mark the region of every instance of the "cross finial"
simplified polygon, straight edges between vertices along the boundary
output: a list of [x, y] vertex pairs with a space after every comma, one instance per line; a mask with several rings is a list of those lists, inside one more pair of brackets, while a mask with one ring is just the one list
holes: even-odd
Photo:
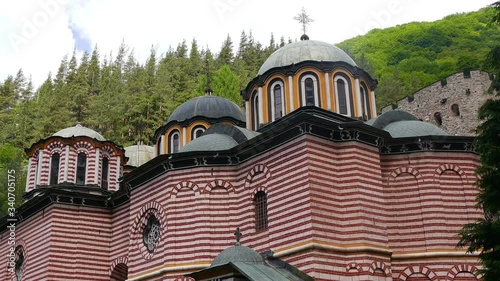
[[239, 246], [240, 244], [240, 239], [242, 235], [242, 232], [241, 234], [240, 230], [238, 226], [234, 234], [236, 237], [236, 245]]
[[304, 34], [306, 34], [307, 26], [310, 23], [315, 21], [311, 18], [309, 16], [306, 12], [304, 8], [305, 7], [302, 7], [302, 11], [296, 16], [293, 18], [296, 20], [302, 25], [303, 33]]

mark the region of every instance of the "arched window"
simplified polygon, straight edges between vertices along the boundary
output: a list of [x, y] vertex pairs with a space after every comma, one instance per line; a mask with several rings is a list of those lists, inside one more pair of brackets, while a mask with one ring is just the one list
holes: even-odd
[[268, 89], [269, 103], [269, 114], [271, 122], [276, 120], [280, 118], [284, 115], [285, 108], [284, 97], [284, 86], [283, 81], [279, 80], [275, 80], [275, 81], [271, 83]]
[[365, 121], [371, 118], [370, 102], [369, 97], [368, 91], [366, 85], [363, 83], [361, 83], [360, 88], [361, 97], [362, 113], [363, 120], [365, 120]]
[[451, 109], [453, 113], [454, 116], [460, 116], [460, 113], [458, 104], [453, 104], [451, 107]]
[[76, 180], [76, 184], [79, 185], [83, 185], [85, 184], [86, 172], [86, 155], [84, 152], [80, 152], [77, 157], [77, 163]]
[[301, 98], [301, 102], [302, 106], [320, 106], [320, 104], [318, 82], [316, 75], [309, 73], [302, 75], [300, 79], [301, 87], [300, 86]]
[[176, 130], [170, 134], [169, 154], [170, 153], [176, 153], [179, 151], [180, 147], [180, 135], [178, 131]]
[[108, 189], [109, 173], [109, 162], [108, 158], [104, 157], [102, 161], [102, 173], [101, 188], [106, 189]]
[[51, 158], [50, 180], [50, 185], [53, 185], [58, 184], [59, 171], [60, 163], [60, 154], [58, 153], [54, 153]]
[[352, 116], [353, 112], [353, 108], [352, 97], [350, 88], [350, 84], [344, 75], [339, 74], [335, 76], [334, 80], [336, 97], [337, 108], [337, 112], [343, 115]]
[[441, 126], [442, 124], [442, 118], [440, 112], [438, 112], [434, 113], [434, 115], [435, 121], [438, 126]]
[[260, 123], [259, 116], [259, 101], [258, 92], [254, 90], [253, 95], [252, 107], [253, 119], [253, 128], [254, 130], [258, 130], [259, 126], [259, 121]]
[[193, 140], [199, 137], [205, 132], [206, 128], [203, 126], [196, 126], [194, 129], [193, 127], [191, 139]]
[[158, 243], [161, 236], [161, 229], [159, 220], [153, 215], [150, 215], [145, 226], [144, 225], [143, 234], [143, 241], [144, 245], [149, 253], [153, 253]]
[[25, 255], [23, 246], [17, 246], [15, 249], [15, 273], [16, 279], [17, 281], [21, 281], [23, 276], [25, 264]]
[[268, 228], [268, 220], [267, 199], [267, 195], [264, 191], [260, 191], [256, 193], [254, 197], [255, 215], [256, 229], [257, 231], [264, 230]]

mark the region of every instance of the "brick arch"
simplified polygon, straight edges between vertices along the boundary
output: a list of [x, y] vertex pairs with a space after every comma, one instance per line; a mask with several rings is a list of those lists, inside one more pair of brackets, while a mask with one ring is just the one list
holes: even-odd
[[94, 150], [94, 149], [93, 145], [89, 142], [83, 141], [77, 141], [73, 146], [77, 153], [82, 152], [86, 153], [88, 156], [88, 153]]
[[112, 147], [108, 145], [103, 147], [102, 146], [101, 151], [106, 153], [107, 153], [107, 156], [111, 157], [115, 156], [115, 153]]
[[127, 256], [123, 256], [118, 258], [117, 258], [111, 263], [109, 272], [111, 276], [111, 274], [117, 265], [121, 263], [127, 265], [128, 265], [128, 258]]
[[446, 280], [450, 280], [451, 281], [455, 279], [455, 278], [458, 274], [463, 272], [470, 273], [476, 277], [479, 280], [482, 276], [478, 271], [478, 270], [475, 266], [466, 264], [461, 264], [463, 265], [456, 265], [451, 268], [448, 272], [446, 276]]
[[408, 266], [401, 272], [398, 278], [398, 280], [402, 281], [406, 281], [412, 274], [417, 273], [423, 274], [433, 281], [437, 281], [439, 280], [437, 275], [436, 275], [434, 271], [425, 266]]
[[268, 187], [260, 186], [256, 188], [255, 188], [251, 194], [251, 200], [253, 200], [257, 192], [262, 191], [266, 193], [267, 194], [269, 194], [267, 188]]
[[212, 181], [205, 186], [204, 192], [209, 193], [215, 188], [217, 187], [221, 187], [225, 189], [229, 192], [233, 192], [235, 191], [233, 186], [232, 186], [230, 182], [219, 179]]
[[352, 270], [356, 270], [357, 273], [358, 271], [358, 273], [363, 271], [360, 265], [359, 265], [355, 262], [351, 262], [353, 263], [348, 263], [346, 266], [346, 272], [348, 272]]
[[262, 164], [258, 164], [254, 166], [248, 173], [245, 180], [245, 188], [249, 188], [253, 177], [256, 175], [260, 174], [264, 174], [268, 181], [271, 176], [270, 171], [268, 167], [266, 165]]
[[194, 192], [195, 196], [198, 196], [200, 194], [199, 187], [194, 183], [190, 181], [182, 181], [184, 182], [180, 182], [171, 190], [170, 195], [171, 199], [175, 199], [180, 189], [184, 188], [188, 188], [192, 190]]
[[444, 173], [444, 172], [448, 170], [455, 171], [460, 177], [462, 181], [462, 183], [468, 182], [468, 179], [465, 173], [459, 166], [452, 164], [442, 164], [435, 170], [434, 181], [437, 181], [440, 175]]
[[55, 141], [51, 143], [45, 148], [52, 153], [49, 154], [52, 154], [56, 152], [62, 152], [60, 151], [64, 148], [64, 144], [62, 142], [58, 141]]
[[161, 229], [160, 244], [162, 240], [161, 237], [163, 237], [167, 231], [166, 214], [165, 210], [162, 208], [161, 204], [155, 201], [151, 201], [142, 206], [136, 213], [136, 215], [130, 227], [130, 236], [131, 244], [136, 244], [140, 253], [144, 259], [148, 260], [152, 258], [156, 252], [160, 247], [156, 247], [153, 253], [149, 253], [142, 244], [142, 239], [141, 237], [143, 229], [147, 223], [147, 216], [150, 214], [154, 215], [160, 223]]
[[370, 265], [369, 272], [372, 274], [378, 269], [382, 270], [385, 274], [387, 276], [388, 276], [392, 273], [391, 272], [387, 265], [384, 263], [380, 261], [375, 261]]
[[400, 174], [405, 173], [407, 173], [413, 175], [417, 181], [417, 183], [420, 183], [423, 179], [423, 177], [421, 173], [415, 168], [411, 167], [400, 167], [391, 172], [389, 180], [397, 178]]

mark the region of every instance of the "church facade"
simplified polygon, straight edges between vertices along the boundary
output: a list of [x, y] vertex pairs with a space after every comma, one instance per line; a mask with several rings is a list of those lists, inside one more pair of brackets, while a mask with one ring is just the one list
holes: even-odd
[[[78, 125], [61, 131], [32, 145], [27, 151], [30, 160], [25, 202], [13, 217], [4, 217], [0, 222], [0, 252], [5, 260], [0, 280], [161, 280], [176, 281], [199, 280], [395, 280], [401, 281], [432, 280], [479, 280], [477, 254], [456, 248], [457, 234], [463, 225], [483, 216], [482, 211], [475, 208], [475, 170], [479, 164], [479, 156], [474, 151], [473, 137], [449, 135], [435, 125], [423, 122], [403, 111], [389, 111], [377, 117], [375, 103], [376, 82], [345, 53], [333, 45], [313, 40], [305, 40], [284, 46], [269, 57], [255, 77], [241, 93], [245, 102], [245, 112], [233, 103], [213, 95], [195, 98], [180, 106], [154, 135], [156, 156], [147, 162], [127, 166], [126, 149], [105, 139], [95, 131]], [[15, 220], [15, 247], [9, 244], [9, 224]], [[238, 238], [244, 246], [233, 246], [236, 228]]]

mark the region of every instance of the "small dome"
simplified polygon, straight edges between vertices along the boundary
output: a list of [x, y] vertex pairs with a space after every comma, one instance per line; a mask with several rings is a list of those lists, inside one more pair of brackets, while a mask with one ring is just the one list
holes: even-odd
[[66, 128], [59, 131], [52, 135], [61, 137], [68, 138], [79, 136], [85, 136], [96, 139], [100, 141], [106, 141], [106, 140], [102, 135], [95, 131], [79, 124], [75, 126]]
[[217, 119], [227, 117], [235, 119], [239, 121], [245, 122], [245, 115], [239, 106], [227, 99], [215, 96], [200, 96], [189, 100], [178, 107], [171, 115], [167, 122], [174, 121], [181, 122], [197, 116]]
[[258, 76], [273, 68], [286, 66], [309, 60], [316, 61], [324, 61], [335, 62], [340, 61], [345, 62], [353, 66], [357, 66], [352, 58], [339, 48], [331, 44], [325, 42], [312, 40], [305, 40], [288, 44], [271, 54], [258, 71]]
[[221, 151], [230, 149], [241, 143], [259, 135], [260, 133], [248, 130], [244, 128], [237, 126], [221, 123], [213, 125], [208, 129], [199, 137], [185, 145], [179, 152], [204, 151]]
[[440, 128], [432, 124], [421, 121], [398, 121], [387, 125], [384, 130], [390, 133], [392, 137], [396, 138], [411, 137], [423, 136], [436, 135], [449, 135]]
[[393, 110], [384, 113], [376, 118], [365, 122], [367, 124], [377, 128], [382, 129], [390, 133], [393, 138], [414, 137], [436, 135], [448, 135], [445, 131], [433, 124], [421, 121], [410, 113], [403, 111]]
[[131, 166], [138, 167], [152, 159], [155, 155], [155, 151], [154, 147], [145, 145], [138, 143], [140, 144], [131, 146], [125, 148], [125, 156], [129, 158], [128, 162], [126, 164]]
[[227, 150], [239, 144], [231, 137], [227, 135], [223, 134], [210, 134], [208, 135], [203, 135], [192, 141], [186, 144], [179, 152], [204, 151], [220, 151]]
[[256, 263], [260, 264], [264, 264], [264, 261], [261, 255], [254, 250], [250, 248], [241, 245], [237, 245], [228, 248], [221, 252], [212, 262], [211, 267], [222, 265], [232, 262], [232, 263], [237, 262]]

